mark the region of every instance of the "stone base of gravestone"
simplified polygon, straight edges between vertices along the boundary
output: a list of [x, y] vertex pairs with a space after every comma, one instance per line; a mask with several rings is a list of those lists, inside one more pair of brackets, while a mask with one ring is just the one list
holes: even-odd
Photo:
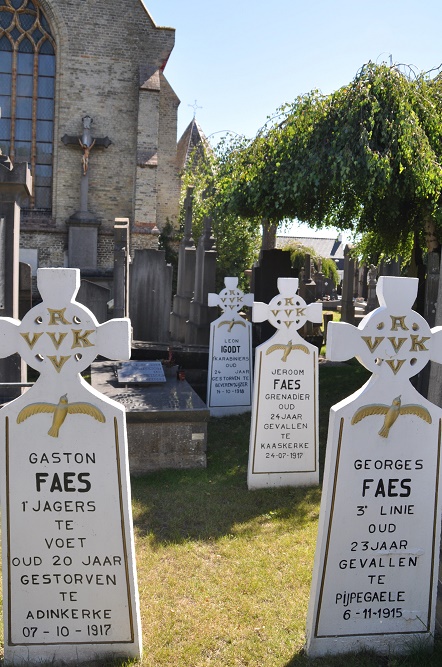
[[68, 266], [83, 269], [97, 269], [98, 229], [101, 223], [98, 221], [82, 223], [71, 218], [68, 222]]
[[209, 410], [187, 382], [166, 376], [166, 383], [141, 386], [119, 384], [115, 375], [115, 362], [97, 362], [92, 364], [91, 385], [100, 392], [123, 405], [126, 409], [130, 472], [134, 475], [141, 475], [154, 470], [172, 468], [179, 469], [202, 468], [206, 467], [207, 425], [210, 415]]

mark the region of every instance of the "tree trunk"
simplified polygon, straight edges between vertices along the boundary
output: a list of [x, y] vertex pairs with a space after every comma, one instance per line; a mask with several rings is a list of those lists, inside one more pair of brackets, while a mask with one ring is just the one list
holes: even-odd
[[262, 218], [262, 250], [268, 250], [276, 248], [276, 239], [277, 223], [273, 223], [269, 222], [266, 218]]

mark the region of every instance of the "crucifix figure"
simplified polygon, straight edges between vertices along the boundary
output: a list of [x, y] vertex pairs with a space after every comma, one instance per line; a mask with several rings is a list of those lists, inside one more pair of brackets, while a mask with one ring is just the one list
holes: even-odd
[[66, 133], [60, 140], [66, 145], [80, 146], [83, 152], [81, 161], [82, 165], [82, 172], [80, 188], [80, 210], [71, 217], [72, 220], [90, 220], [95, 217], [88, 212], [88, 179], [89, 159], [92, 148], [102, 146], [106, 148], [112, 143], [109, 137], [92, 137], [91, 128], [94, 119], [87, 115], [82, 118], [83, 129], [81, 137], [68, 135]]

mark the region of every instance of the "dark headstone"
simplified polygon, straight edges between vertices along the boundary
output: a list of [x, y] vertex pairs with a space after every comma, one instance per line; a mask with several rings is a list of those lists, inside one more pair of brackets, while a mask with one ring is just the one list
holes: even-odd
[[[260, 302], [269, 303], [279, 292], [277, 284], [278, 278], [283, 277], [296, 277], [291, 266], [290, 253], [279, 249], [272, 249], [262, 251], [260, 256], [259, 263], [253, 267], [251, 286], [251, 291], [254, 295], [255, 302]], [[253, 345], [256, 346], [269, 339], [275, 332], [274, 328], [268, 321], [255, 324], [253, 332]]]
[[130, 259], [129, 248], [129, 220], [126, 218], [116, 218], [114, 228], [114, 265], [113, 288], [113, 298], [114, 302], [113, 313], [113, 317], [117, 318], [128, 317], [129, 309], [129, 263]]
[[32, 269], [30, 265], [21, 261], [19, 264], [19, 319], [23, 319], [24, 315], [32, 308]]
[[216, 288], [216, 261], [217, 255], [211, 231], [211, 219], [206, 217], [204, 234], [200, 237], [196, 253], [194, 295], [189, 307], [189, 318], [186, 324], [185, 339], [186, 344], [201, 345], [209, 345], [210, 325], [216, 318], [218, 314], [216, 307], [208, 307], [208, 294], [214, 292]]
[[136, 250], [130, 273], [130, 316], [133, 328], [133, 336], [135, 340], [157, 342], [166, 342], [170, 339], [169, 326], [172, 292], [172, 266], [165, 261], [165, 252], [161, 250], [146, 249], [142, 250]]
[[81, 280], [81, 285], [77, 295], [77, 300], [92, 311], [99, 323], [102, 323], [109, 320], [108, 303], [111, 297], [111, 293], [109, 289], [86, 280]]
[[173, 307], [170, 319], [170, 326], [171, 336], [174, 341], [185, 342], [186, 323], [189, 318], [190, 304], [194, 296], [195, 282], [196, 258], [196, 250], [192, 235], [192, 215], [193, 187], [188, 187], [185, 203], [186, 214], [185, 219], [184, 235], [179, 247], [178, 260], [177, 292], [173, 299]]
[[343, 322], [354, 324], [355, 315], [354, 298], [355, 263], [353, 259], [350, 255], [350, 249], [347, 244], [344, 251], [344, 273], [342, 289], [341, 312], [341, 318]]

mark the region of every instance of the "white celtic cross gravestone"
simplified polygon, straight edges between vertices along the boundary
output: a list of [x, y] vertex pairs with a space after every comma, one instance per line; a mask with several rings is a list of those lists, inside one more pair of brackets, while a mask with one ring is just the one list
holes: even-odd
[[207, 391], [207, 405], [212, 416], [219, 416], [242, 413], [251, 410], [252, 372], [252, 352], [251, 323], [244, 319], [238, 312], [245, 306], [253, 306], [253, 294], [244, 294], [238, 287], [238, 278], [225, 277], [225, 289], [218, 294], [208, 293], [208, 306], [219, 306], [224, 311], [219, 318], [210, 324], [210, 334], [209, 359]]
[[321, 323], [322, 319], [322, 304], [307, 304], [298, 294], [298, 278], [278, 278], [279, 293], [269, 304], [254, 302], [252, 317], [255, 322], [269, 321], [277, 330], [273, 337], [255, 349], [255, 371], [248, 470], [248, 489], [281, 486], [303, 486], [317, 484], [319, 480], [318, 461], [318, 349], [299, 335], [298, 330], [308, 321]]
[[440, 467], [442, 410], [421, 397], [408, 380], [432, 360], [442, 363], [442, 328], [430, 329], [425, 319], [411, 309], [417, 293], [417, 278], [380, 277], [377, 288], [380, 307], [365, 317], [358, 328], [346, 323], [331, 323], [328, 328], [327, 355], [334, 360], [345, 360], [354, 356], [374, 374], [361, 390], [331, 408], [318, 537], [307, 625], [307, 651], [310, 656], [341, 653], [366, 648], [382, 653], [405, 652], [413, 639], [431, 642], [434, 634], [440, 527]]
[[95, 391], [79, 375], [99, 354], [109, 358], [126, 359], [130, 357], [130, 321], [122, 318], [99, 325], [91, 312], [74, 299], [80, 284], [79, 269], [39, 269], [38, 286], [43, 302], [28, 312], [21, 322], [8, 318], [0, 318], [0, 355], [4, 357], [16, 352], [31, 366], [39, 371], [40, 376], [32, 388], [0, 411], [3, 593], [6, 664], [37, 663], [45, 660], [53, 664], [85, 661], [106, 656], [138, 657], [141, 652], [140, 618], [135, 568], [124, 408]]

